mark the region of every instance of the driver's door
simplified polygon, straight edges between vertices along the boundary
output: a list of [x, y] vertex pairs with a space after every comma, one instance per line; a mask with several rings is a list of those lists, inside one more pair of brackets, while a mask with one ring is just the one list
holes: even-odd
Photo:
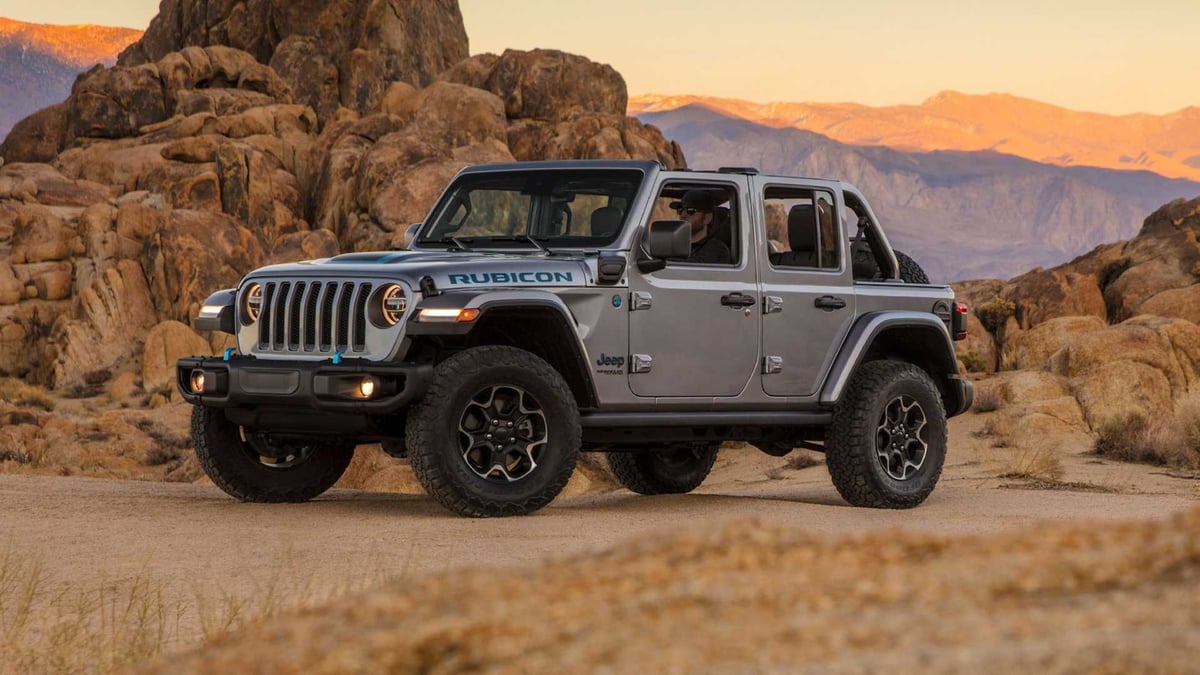
[[664, 269], [646, 274], [635, 272], [630, 275], [630, 363], [628, 368], [630, 388], [636, 395], [647, 397], [732, 397], [742, 393], [755, 376], [759, 360], [761, 314], [755, 267], [749, 255], [752, 234], [745, 203], [739, 196], [748, 193], [746, 176], [732, 176], [718, 181], [664, 179], [659, 183], [657, 203], [645, 226], [655, 219], [674, 218], [665, 206], [687, 189], [703, 188], [728, 198], [717, 207], [728, 210], [733, 264], [702, 264], [670, 260]]

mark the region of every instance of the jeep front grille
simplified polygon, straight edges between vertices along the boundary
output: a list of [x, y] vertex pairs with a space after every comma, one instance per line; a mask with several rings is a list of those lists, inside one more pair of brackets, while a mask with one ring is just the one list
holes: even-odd
[[363, 357], [368, 345], [367, 302], [377, 284], [368, 282], [292, 279], [284, 281], [262, 281], [263, 289], [262, 309], [257, 326], [256, 351], [272, 353], [344, 354]]

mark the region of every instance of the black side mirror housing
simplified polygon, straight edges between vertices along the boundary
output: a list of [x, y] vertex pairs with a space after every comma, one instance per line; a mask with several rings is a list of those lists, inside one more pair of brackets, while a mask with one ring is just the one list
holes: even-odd
[[691, 225], [685, 220], [661, 220], [651, 223], [648, 238], [648, 251], [651, 257], [657, 259], [687, 259], [691, 254], [691, 240], [692, 232]]

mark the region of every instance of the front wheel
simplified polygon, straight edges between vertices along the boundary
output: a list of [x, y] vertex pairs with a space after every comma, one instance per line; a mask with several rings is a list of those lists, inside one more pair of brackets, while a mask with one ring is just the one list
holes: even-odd
[[432, 386], [408, 415], [406, 445], [416, 478], [436, 501], [455, 514], [476, 517], [522, 515], [534, 512], [552, 501], [567, 483], [575, 466], [581, 442], [580, 420], [575, 399], [561, 375], [542, 359], [522, 349], [504, 346], [487, 346], [464, 350], [436, 366]]
[[854, 506], [881, 508], [912, 508], [923, 502], [933, 490], [940, 476], [945, 458], [947, 431], [946, 417], [940, 395], [935, 384], [925, 371], [909, 363], [883, 360], [869, 362], [860, 366], [835, 409], [826, 439], [826, 462], [835, 486], [844, 499]]
[[192, 412], [191, 429], [194, 446], [202, 468], [214, 483], [229, 495], [246, 502], [303, 502], [313, 499], [333, 486], [346, 470], [353, 456], [355, 445], [336, 442], [319, 442], [284, 444], [274, 443], [262, 435], [251, 432], [231, 422], [221, 410], [197, 405]]
[[688, 493], [699, 487], [709, 474], [713, 466], [719, 450], [719, 445], [701, 443], [673, 447], [659, 451], [619, 452], [606, 452], [609, 468], [622, 486], [638, 494], [647, 495]]

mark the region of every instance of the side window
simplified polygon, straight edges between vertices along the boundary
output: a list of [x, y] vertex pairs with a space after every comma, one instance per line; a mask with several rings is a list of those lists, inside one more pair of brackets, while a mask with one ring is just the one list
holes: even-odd
[[737, 188], [731, 185], [672, 182], [664, 185], [655, 201], [650, 221], [683, 219], [692, 226], [692, 255], [687, 259], [673, 262], [712, 265], [736, 265], [741, 261], [739, 211], [737, 203]]
[[783, 268], [838, 269], [840, 265], [840, 246], [833, 195], [827, 191], [790, 187], [773, 186], [765, 188], [764, 203], [768, 245], [768, 257], [773, 267]]

